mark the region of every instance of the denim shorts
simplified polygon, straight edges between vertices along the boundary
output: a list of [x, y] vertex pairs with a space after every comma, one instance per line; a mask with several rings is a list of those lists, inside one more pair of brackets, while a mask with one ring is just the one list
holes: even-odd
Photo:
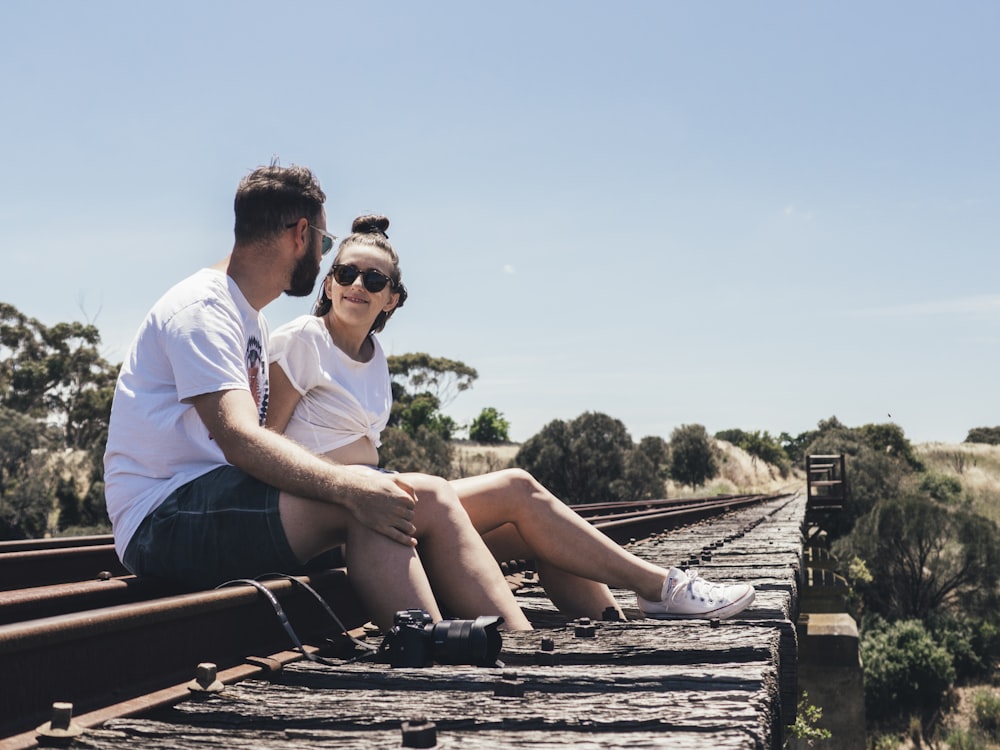
[[253, 478], [234, 466], [224, 466], [213, 470], [177, 489], [141, 523], [128, 546], [122, 562], [136, 575], [160, 578], [191, 588], [210, 588], [235, 578], [252, 578], [268, 573], [297, 573], [303, 570], [288, 542], [279, 517], [279, 490]]

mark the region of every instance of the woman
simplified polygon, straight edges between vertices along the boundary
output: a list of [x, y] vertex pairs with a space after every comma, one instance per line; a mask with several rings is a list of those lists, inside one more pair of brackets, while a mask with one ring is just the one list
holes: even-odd
[[[428, 583], [449, 609], [461, 616], [500, 613], [511, 629], [531, 627], [499, 584], [496, 560], [535, 559], [540, 580], [553, 603], [567, 616], [600, 618], [609, 606], [624, 617], [608, 586], [635, 590], [640, 610], [649, 617], [730, 617], [754, 601], [754, 589], [746, 584], [720, 586], [672, 567], [670, 571], [638, 558], [600, 533], [523, 470], [511, 469], [449, 482], [422, 474], [400, 474], [401, 481], [414, 489], [417, 499], [416, 537]], [[271, 393], [266, 423], [336, 462], [377, 467], [380, 431], [386, 426], [392, 401], [389, 372], [376, 335], [406, 299], [397, 254], [387, 239], [388, 220], [385, 216], [361, 216], [353, 222], [352, 233], [342, 242], [313, 311], [275, 330], [271, 337]], [[427, 610], [439, 618], [436, 602]]]

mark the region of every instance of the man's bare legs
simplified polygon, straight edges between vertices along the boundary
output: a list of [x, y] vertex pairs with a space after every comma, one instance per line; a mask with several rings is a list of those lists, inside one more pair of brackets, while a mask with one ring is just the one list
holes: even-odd
[[451, 481], [475, 527], [485, 538], [491, 550], [501, 559], [533, 558], [538, 561], [541, 581], [553, 602], [566, 614], [600, 617], [606, 606], [617, 606], [607, 587], [612, 586], [631, 590], [650, 600], [659, 600], [667, 571], [632, 554], [605, 536], [549, 492], [528, 473], [518, 469], [511, 469], [484, 475]]

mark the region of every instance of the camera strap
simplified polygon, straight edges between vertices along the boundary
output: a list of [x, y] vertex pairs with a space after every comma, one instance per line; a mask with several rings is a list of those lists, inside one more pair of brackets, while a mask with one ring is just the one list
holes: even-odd
[[[297, 650], [308, 660], [327, 665], [334, 666], [355, 661], [365, 656], [372, 656], [378, 651], [378, 647], [351, 636], [341, 621], [320, 594], [308, 584], [290, 575], [278, 573], [261, 575], [256, 579], [234, 579], [223, 583], [215, 588], [219, 589], [235, 585], [249, 585], [255, 587], [270, 603], [279, 621]], [[339, 662], [306, 651], [291, 624], [277, 597], [261, 583], [261, 580], [286, 579], [311, 594], [336, 624], [344, 636], [367, 653]]]

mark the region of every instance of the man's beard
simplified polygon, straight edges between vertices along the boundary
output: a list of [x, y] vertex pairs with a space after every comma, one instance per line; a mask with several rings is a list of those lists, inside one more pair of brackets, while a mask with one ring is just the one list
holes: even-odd
[[297, 263], [293, 271], [289, 288], [284, 291], [286, 295], [294, 297], [304, 297], [312, 293], [320, 268], [315, 259], [317, 253], [312, 231], [309, 233], [311, 238], [304, 254]]

